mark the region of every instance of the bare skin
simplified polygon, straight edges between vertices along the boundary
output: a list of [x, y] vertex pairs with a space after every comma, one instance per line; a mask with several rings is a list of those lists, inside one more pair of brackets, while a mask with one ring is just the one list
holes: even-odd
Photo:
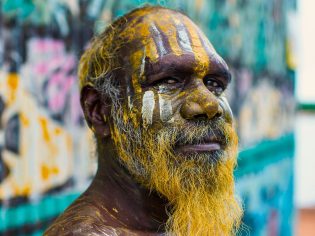
[[[143, 18], [135, 27], [142, 29], [146, 27], [150, 29], [151, 39], [140, 35], [135, 38], [136, 46], [128, 46], [128, 50], [124, 50], [124, 75], [128, 80], [121, 79], [123, 95], [122, 102], [126, 110], [132, 110], [132, 114], [136, 117], [133, 121], [135, 126], [151, 126], [158, 132], [162, 124], [182, 121], [187, 122], [198, 120], [211, 120], [219, 118], [232, 125], [233, 120], [231, 111], [223, 93], [231, 79], [230, 73], [225, 63], [216, 53], [205, 37], [189, 19], [179, 13], [172, 12], [172, 18], [162, 17], [170, 14], [169, 10], [159, 9], [160, 13], [156, 15], [154, 9], [147, 12], [148, 17]], [[81, 103], [87, 122], [94, 132], [98, 140], [99, 165], [97, 173], [91, 185], [56, 221], [46, 232], [45, 235], [164, 235], [165, 230], [164, 226], [168, 218], [168, 200], [160, 194], [154, 191], [150, 191], [137, 182], [134, 177], [119, 161], [119, 155], [113, 141], [113, 132], [111, 128], [111, 102], [103, 99], [98, 91], [88, 85], [81, 89]], [[209, 153], [216, 151], [225, 150], [227, 144], [222, 141], [222, 137], [210, 133], [203, 143], [188, 145], [178, 145], [174, 148], [176, 153]], [[144, 99], [148, 94], [154, 94], [155, 100], [151, 116], [143, 113]], [[176, 31], [163, 35], [162, 25], [169, 24]], [[170, 111], [160, 105], [162, 100], [171, 107]], [[139, 73], [142, 69], [142, 76], [134, 76]], [[128, 107], [131, 99], [133, 108]], [[189, 35], [189, 39], [185, 38], [185, 34]], [[174, 45], [175, 40], [177, 44], [177, 50]], [[143, 52], [139, 57], [137, 52]]]

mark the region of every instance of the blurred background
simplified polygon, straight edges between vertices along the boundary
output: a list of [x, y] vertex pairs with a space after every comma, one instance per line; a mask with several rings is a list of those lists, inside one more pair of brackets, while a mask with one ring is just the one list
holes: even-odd
[[246, 227], [239, 235], [298, 236], [315, 235], [315, 79], [315, 56], [315, 2], [305, 0], [170, 0], [45, 0], [1, 0], [0, 31], [0, 235], [41, 235], [50, 223], [88, 186], [96, 170], [93, 137], [85, 124], [80, 106], [76, 72], [79, 58], [93, 34], [99, 33], [114, 19], [132, 9], [146, 3], [158, 4], [183, 11], [201, 27], [217, 50], [228, 63], [232, 71], [234, 79], [227, 94], [236, 118], [240, 143], [239, 164], [235, 172], [237, 193], [241, 198], [245, 209], [244, 221]]

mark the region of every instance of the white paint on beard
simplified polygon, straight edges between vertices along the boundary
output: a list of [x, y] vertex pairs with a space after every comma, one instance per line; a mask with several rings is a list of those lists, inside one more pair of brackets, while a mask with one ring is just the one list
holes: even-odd
[[142, 117], [144, 125], [144, 126], [152, 124], [153, 111], [155, 106], [154, 93], [153, 91], [146, 91], [143, 96], [142, 107]]
[[131, 102], [131, 98], [128, 94], [128, 105], [130, 112], [132, 110], [133, 106], [133, 104]]
[[158, 95], [159, 97], [160, 114], [161, 121], [162, 120], [164, 122], [169, 121], [172, 116], [172, 108], [171, 101], [168, 100], [163, 98], [164, 97], [160, 94]]

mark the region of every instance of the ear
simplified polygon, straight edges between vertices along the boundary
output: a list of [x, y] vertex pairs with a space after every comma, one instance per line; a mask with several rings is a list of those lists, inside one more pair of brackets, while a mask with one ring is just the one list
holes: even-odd
[[90, 86], [86, 86], [82, 88], [80, 96], [80, 101], [84, 114], [86, 120], [88, 125], [96, 135], [105, 138], [110, 136], [109, 120], [111, 108], [111, 103], [110, 99], [105, 99], [101, 95], [99, 91], [94, 88]]

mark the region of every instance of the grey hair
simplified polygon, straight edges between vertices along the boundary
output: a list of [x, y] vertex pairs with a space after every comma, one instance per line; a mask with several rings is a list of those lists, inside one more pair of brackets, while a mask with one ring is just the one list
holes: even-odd
[[121, 105], [120, 102], [119, 96], [121, 91], [120, 92], [119, 80], [120, 79], [116, 78], [115, 73], [111, 72], [110, 72], [100, 77], [102, 78], [95, 78], [94, 87], [97, 91], [101, 94], [102, 98], [110, 98], [111, 102], [114, 107], [114, 109], [116, 109]]

